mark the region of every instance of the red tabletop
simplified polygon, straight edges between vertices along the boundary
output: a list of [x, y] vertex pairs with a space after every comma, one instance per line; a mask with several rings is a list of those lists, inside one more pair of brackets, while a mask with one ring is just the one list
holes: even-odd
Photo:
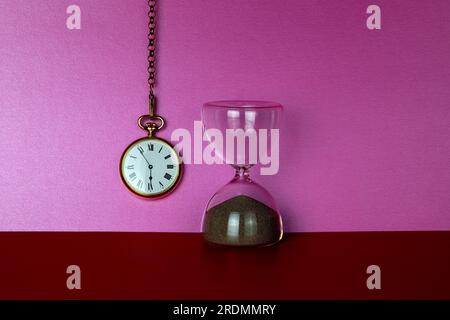
[[[0, 299], [24, 298], [29, 299], [450, 299], [450, 232], [369, 232], [335, 233], [301, 233], [289, 234], [276, 246], [261, 248], [224, 248], [205, 244], [200, 233], [146, 233], [2, 232], [0, 236]], [[78, 265], [81, 270], [81, 290], [69, 290], [66, 285], [67, 275], [66, 270], [69, 265]], [[370, 274], [366, 273], [368, 265], [379, 265], [381, 272], [381, 289], [368, 290], [366, 281]]]

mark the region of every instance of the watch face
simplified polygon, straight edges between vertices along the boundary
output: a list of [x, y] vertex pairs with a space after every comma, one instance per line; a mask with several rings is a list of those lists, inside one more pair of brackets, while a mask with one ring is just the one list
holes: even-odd
[[170, 191], [175, 187], [179, 180], [181, 173], [181, 162], [176, 152], [170, 144], [163, 140], [158, 138], [143, 138], [132, 143], [125, 151], [121, 160], [120, 168], [122, 180], [131, 191], [141, 196], [151, 198], [161, 196]]

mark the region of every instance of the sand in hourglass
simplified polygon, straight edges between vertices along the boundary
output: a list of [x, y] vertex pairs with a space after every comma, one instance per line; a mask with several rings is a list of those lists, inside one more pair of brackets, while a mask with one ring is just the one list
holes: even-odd
[[204, 236], [207, 241], [223, 245], [244, 246], [268, 245], [279, 241], [282, 235], [282, 231], [281, 223], [278, 212], [262, 203], [252, 198], [241, 195], [229, 199], [207, 210], [204, 219]]

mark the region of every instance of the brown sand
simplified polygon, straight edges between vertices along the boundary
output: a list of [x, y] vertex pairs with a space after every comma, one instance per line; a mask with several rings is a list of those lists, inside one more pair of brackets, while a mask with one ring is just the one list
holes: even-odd
[[253, 246], [268, 245], [277, 242], [282, 237], [282, 231], [281, 220], [277, 211], [254, 199], [246, 196], [236, 196], [225, 201], [207, 210], [204, 220], [204, 236], [207, 241], [218, 244], [236, 246]]

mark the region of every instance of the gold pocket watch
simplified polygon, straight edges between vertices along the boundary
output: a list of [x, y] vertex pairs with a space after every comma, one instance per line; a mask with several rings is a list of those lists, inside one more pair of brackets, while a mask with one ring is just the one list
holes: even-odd
[[137, 140], [131, 143], [126, 149], [122, 155], [120, 163], [120, 175], [123, 182], [130, 191], [138, 196], [150, 199], [160, 198], [170, 193], [178, 184], [182, 175], [183, 165], [177, 153], [174, 149], [171, 144], [163, 139], [155, 137], [154, 134], [164, 126], [165, 122], [163, 118], [155, 114], [156, 104], [156, 98], [154, 94], [155, 78], [156, 69], [155, 64], [156, 35], [155, 31], [156, 25], [155, 21], [156, 13], [155, 9], [156, 1], [152, 0], [148, 0], [149, 9], [148, 14], [149, 21], [148, 28], [148, 74], [149, 96], [149, 114], [139, 117], [138, 122], [138, 126], [142, 129], [148, 132], [148, 136]]
[[[162, 197], [170, 193], [177, 185], [182, 177], [183, 165], [176, 151], [168, 141], [154, 136], [155, 131], [160, 130], [164, 125], [165, 122], [161, 116], [144, 115], [138, 119], [138, 124], [140, 128], [148, 131], [148, 136], [139, 139], [131, 143], [126, 149], [122, 155], [120, 163], [120, 172], [121, 178], [127, 188], [133, 193], [141, 197], [152, 199]], [[154, 104], [154, 96], [151, 102]], [[155, 122], [159, 120], [159, 124]]]

